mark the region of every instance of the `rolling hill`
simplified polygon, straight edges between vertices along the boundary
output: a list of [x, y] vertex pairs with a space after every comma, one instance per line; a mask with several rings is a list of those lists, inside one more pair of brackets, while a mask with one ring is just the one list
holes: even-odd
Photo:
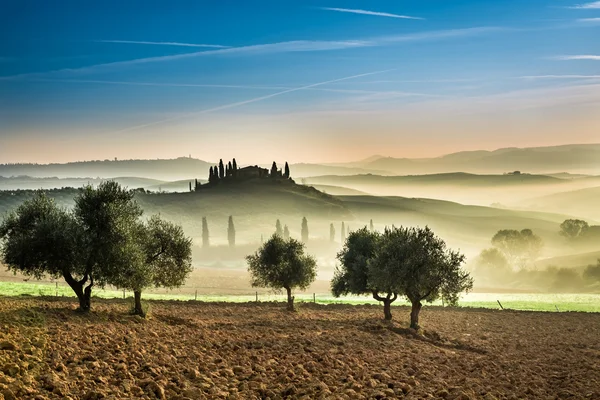
[[[459, 171], [477, 173], [500, 173], [518, 170], [533, 173], [553, 173], [561, 171], [596, 174], [600, 173], [600, 144], [574, 144], [559, 146], [523, 148], [505, 148], [492, 151], [479, 150], [458, 152], [434, 158], [416, 159], [387, 157], [369, 158], [362, 162], [347, 163], [348, 166], [387, 171], [390, 173], [403, 175], [440, 173], [452, 171]], [[342, 166], [347, 164], [338, 164]]]
[[[368, 225], [371, 218], [379, 231], [390, 225], [428, 225], [452, 247], [461, 249], [468, 257], [474, 257], [482, 249], [490, 246], [490, 239], [499, 229], [531, 229], [543, 239], [546, 244], [544, 256], [549, 257], [567, 254], [563, 239], [558, 234], [559, 226], [569, 215], [527, 211], [519, 211], [489, 207], [466, 205], [453, 202], [420, 198], [360, 196], [332, 196], [321, 192], [314, 188], [282, 180], [258, 179], [252, 181], [224, 184], [213, 187], [208, 186], [196, 192], [174, 193], [137, 193], [136, 198], [147, 214], [158, 214], [181, 225], [197, 246], [201, 243], [202, 217], [207, 217], [212, 245], [227, 245], [227, 222], [229, 215], [233, 216], [238, 246], [234, 250], [224, 247], [220, 257], [235, 257], [239, 260], [255, 248], [260, 240], [273, 234], [276, 220], [289, 227], [292, 237], [300, 238], [301, 218], [307, 217], [310, 234], [309, 250], [320, 257], [320, 264], [333, 269], [333, 259], [340, 246], [340, 227], [343, 220], [347, 229], [355, 230]], [[18, 205], [25, 199], [33, 195], [34, 191], [2, 191], [0, 195], [0, 215]], [[71, 206], [78, 189], [49, 190], [48, 193], [64, 206]], [[335, 229], [335, 244], [328, 241], [331, 222]], [[207, 260], [201, 251], [195, 255], [197, 261]]]
[[429, 198], [459, 202], [465, 204], [486, 205], [497, 204], [519, 205], [519, 201], [544, 195], [591, 186], [595, 181], [587, 178], [575, 179], [563, 179], [542, 175], [521, 174], [517, 175], [504, 174], [500, 175], [480, 175], [464, 173], [447, 173], [441, 174], [397, 176], [363, 175], [343, 176], [320, 176], [307, 178], [302, 181], [312, 185], [327, 185], [347, 188], [378, 196], [393, 196]]
[[543, 209], [552, 212], [564, 212], [585, 219], [592, 219], [600, 222], [600, 186], [576, 190], [561, 192], [525, 200], [521, 204], [530, 209]]
[[184, 157], [175, 159], [139, 160], [119, 160], [85, 161], [60, 164], [0, 164], [0, 176], [9, 177], [18, 176], [72, 178], [85, 178], [89, 177], [110, 178], [126, 176], [147, 178], [168, 181], [186, 179], [196, 176], [204, 179], [208, 174], [208, 168], [214, 164], [201, 160]]

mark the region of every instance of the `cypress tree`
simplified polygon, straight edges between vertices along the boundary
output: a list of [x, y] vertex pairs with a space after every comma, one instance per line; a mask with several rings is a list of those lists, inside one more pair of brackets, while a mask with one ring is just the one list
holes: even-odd
[[370, 231], [373, 232], [374, 230], [374, 226], [372, 218], [370, 221]]
[[209, 233], [207, 221], [206, 217], [202, 217], [202, 242], [203, 248], [208, 248], [210, 245]]
[[237, 169], [238, 171], [237, 163], [234, 157], [233, 162], [233, 177], [237, 177]]
[[215, 166], [213, 167], [214, 181], [217, 182], [219, 181], [219, 171], [217, 166]]
[[191, 193], [192, 189], [192, 185], [190, 180], [189, 185], [189, 190]]
[[272, 178], [276, 178], [278, 170], [276, 162], [274, 161], [272, 165], [270, 173], [271, 177]]
[[219, 166], [219, 170], [218, 168], [219, 174], [219, 179], [223, 179], [225, 176], [225, 170], [224, 165], [222, 159], [220, 159]]
[[209, 175], [208, 179], [209, 183], [210, 183], [214, 182], [214, 178], [213, 167], [211, 166], [209, 170]]
[[228, 225], [228, 238], [229, 246], [231, 247], [235, 247], [235, 234], [236, 234], [233, 220], [232, 216], [229, 216]]
[[309, 234], [307, 221], [306, 217], [303, 217], [302, 221], [301, 232], [301, 236], [302, 242], [306, 243], [308, 242]]
[[290, 237], [290, 233], [287, 225], [284, 226], [283, 234], [283, 238], [286, 240], [288, 240]]
[[284, 235], [283, 234], [283, 232], [281, 224], [279, 219], [277, 219], [276, 224], [276, 231], [275, 233], [280, 236]]
[[[194, 190], [197, 190], [199, 185], [198, 182], [197, 178], [196, 180], [195, 178], [195, 183]], [[190, 181], [190, 185], [191, 187], [191, 183]]]
[[228, 164], [228, 172], [227, 176], [232, 177], [233, 175], [233, 167], [231, 161]]
[[341, 229], [341, 243], [344, 244], [345, 242], [346, 237], [345, 236], [346, 232], [345, 230], [345, 226], [344, 222], [342, 222]]
[[346, 228], [347, 228], [346, 236], [347, 238], [350, 234], [350, 229], [349, 225], [348, 224]]
[[334, 225], [332, 222], [330, 225], [330, 241], [333, 242], [335, 241], [335, 230]]
[[284, 174], [284, 178], [289, 179], [290, 175], [290, 172], [288, 162], [286, 161], [285, 165]]

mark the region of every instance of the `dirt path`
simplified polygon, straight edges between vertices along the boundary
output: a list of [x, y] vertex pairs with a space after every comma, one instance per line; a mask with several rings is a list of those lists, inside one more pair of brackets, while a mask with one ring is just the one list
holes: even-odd
[[151, 316], [145, 320], [127, 315], [128, 303], [115, 300], [96, 300], [91, 315], [78, 315], [72, 311], [73, 303], [65, 300], [21, 299], [0, 298], [0, 386], [4, 399], [122, 399], [126, 398], [199, 399], [263, 399], [302, 398], [306, 399], [429, 398], [467, 399], [568, 399], [600, 399], [600, 314], [512, 312], [501, 311], [424, 308], [422, 315], [425, 336], [419, 336], [404, 328], [409, 312], [405, 307], [392, 308], [396, 322], [387, 326], [382, 320], [382, 311], [379, 306], [303, 305], [296, 314], [285, 313], [281, 304], [225, 304], [185, 302], [150, 302]]

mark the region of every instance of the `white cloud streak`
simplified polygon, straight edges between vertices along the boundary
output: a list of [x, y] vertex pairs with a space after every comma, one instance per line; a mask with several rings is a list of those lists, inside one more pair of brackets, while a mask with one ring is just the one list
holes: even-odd
[[596, 1], [592, 2], [586, 3], [576, 5], [569, 8], [576, 9], [600, 9], [600, 1]]
[[518, 77], [518, 79], [531, 80], [537, 80], [554, 79], [558, 80], [565, 79], [563, 80], [578, 79], [600, 79], [600, 75], [534, 75], [532, 76], [524, 76]]
[[436, 31], [430, 31], [411, 34], [383, 36], [359, 40], [329, 41], [292, 41], [235, 47], [163, 56], [142, 58], [99, 64], [77, 68], [71, 68], [35, 73], [29, 73], [0, 77], [0, 80], [40, 77], [56, 74], [67, 73], [79, 73], [94, 72], [119, 67], [158, 62], [172, 61], [190, 58], [223, 55], [260, 55], [276, 53], [339, 50], [344, 49], [390, 45], [396, 43], [444, 39], [448, 38], [472, 36], [503, 30], [505, 28], [493, 27], [477, 27], [460, 29]]
[[564, 56], [559, 56], [555, 57], [555, 59], [560, 60], [591, 60], [600, 61], [600, 55], [562, 55]]
[[97, 40], [93, 42], [100, 43], [106, 43], [129, 44], [154, 45], [172, 46], [191, 47], [214, 48], [226, 48], [230, 46], [217, 45], [207, 44], [195, 44], [175, 42], [161, 42], [141, 41], [119, 40]]
[[112, 132], [112, 134], [122, 133], [140, 129], [181, 119], [228, 109], [265, 100], [285, 94], [298, 91], [305, 90], [320, 86], [342, 81], [389, 72], [394, 70], [384, 70], [382, 71], [378, 71], [355, 75], [337, 79], [317, 83], [289, 89], [267, 95], [233, 103], [189, 113], [145, 124], [135, 126]]
[[331, 7], [322, 7], [319, 9], [323, 10], [340, 12], [347, 13], [359, 14], [373, 16], [385, 17], [401, 19], [423, 20], [423, 18], [411, 16], [394, 14], [390, 13], [370, 11], [367, 10], [357, 9], [333, 8]]
[[600, 18], [582, 18], [577, 20], [578, 22], [589, 23], [600, 23]]
[[[260, 90], [280, 90], [295, 89], [290, 86], [245, 85], [208, 84], [171, 83], [140, 82], [130, 81], [89, 80], [71, 79], [30, 79], [31, 82], [42, 82], [71, 83], [75, 84], [80, 83], [114, 85], [137, 86], [164, 87], [175, 87], [216, 88], [237, 89]], [[305, 90], [339, 93], [367, 94], [376, 95], [381, 95], [386, 94], [400, 96], [409, 96], [436, 97], [436, 95], [423, 93], [398, 91], [381, 91], [354, 89], [339, 89], [316, 87], [310, 87]]]

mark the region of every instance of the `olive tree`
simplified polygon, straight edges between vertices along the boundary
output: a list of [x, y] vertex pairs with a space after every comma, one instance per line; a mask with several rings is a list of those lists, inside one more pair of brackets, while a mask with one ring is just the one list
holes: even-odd
[[418, 329], [419, 325], [419, 315], [423, 301], [432, 302], [441, 297], [447, 303], [451, 305], [457, 304], [460, 293], [472, 289], [473, 281], [469, 274], [460, 267], [465, 258], [461, 253], [446, 248], [445, 242], [434, 234], [430, 228], [406, 227], [394, 227], [390, 229], [386, 228], [378, 244], [377, 250], [369, 262], [369, 285], [373, 287], [387, 287], [390, 291], [404, 295], [412, 304], [410, 323], [411, 328]]
[[54, 201], [41, 192], [37, 192], [32, 199], [24, 201], [16, 210], [7, 215], [0, 226], [1, 252], [2, 261], [10, 271], [17, 272], [40, 279], [47, 275], [56, 279], [62, 277], [77, 295], [81, 310], [89, 310], [89, 297], [84, 294], [86, 290], [85, 285], [89, 276], [86, 272], [86, 253], [83, 242], [84, 232], [71, 213], [57, 206]]
[[117, 182], [107, 181], [102, 183], [96, 188], [88, 185], [82, 189], [75, 199], [75, 207], [71, 212], [60, 208], [53, 201], [40, 191], [30, 200], [26, 201], [4, 219], [0, 227], [0, 237], [2, 241], [2, 259], [10, 270], [39, 278], [48, 275], [57, 278], [62, 276], [78, 297], [80, 310], [89, 312], [91, 300], [92, 288], [96, 285], [103, 287], [130, 265], [132, 256], [130, 250], [134, 248], [135, 238], [130, 227], [135, 226], [143, 211], [134, 200], [134, 191], [123, 189]]
[[378, 285], [374, 284], [370, 278], [369, 262], [375, 255], [381, 239], [381, 235], [377, 232], [369, 231], [366, 227], [359, 230], [351, 232], [346, 239], [342, 250], [338, 253], [337, 258], [340, 262], [340, 266], [336, 268], [331, 284], [332, 294], [336, 297], [349, 294], [358, 295], [372, 295], [375, 300], [383, 302], [384, 308], [384, 315], [386, 320], [392, 320], [391, 308], [391, 304], [397, 299], [398, 295], [388, 284]]
[[287, 307], [288, 311], [294, 311], [294, 296], [292, 296], [292, 290], [297, 288], [303, 290], [309, 287], [316, 277], [316, 262], [315, 258], [304, 253], [304, 244], [292, 238], [286, 240], [279, 235], [275, 234], [253, 254], [246, 257], [249, 272], [251, 276], [251, 283], [253, 287], [271, 288], [277, 291], [285, 289], [287, 296]]
[[143, 290], [150, 287], [162, 287], [170, 289], [182, 286], [193, 269], [191, 262], [191, 248], [192, 242], [190, 238], [186, 237], [181, 227], [162, 219], [155, 215], [150, 218], [145, 224], [140, 223], [133, 228], [136, 240], [128, 251], [130, 263], [120, 274], [115, 274], [110, 283], [121, 288], [132, 290], [134, 294], [134, 303], [133, 314], [145, 316], [141, 301], [141, 295]]

